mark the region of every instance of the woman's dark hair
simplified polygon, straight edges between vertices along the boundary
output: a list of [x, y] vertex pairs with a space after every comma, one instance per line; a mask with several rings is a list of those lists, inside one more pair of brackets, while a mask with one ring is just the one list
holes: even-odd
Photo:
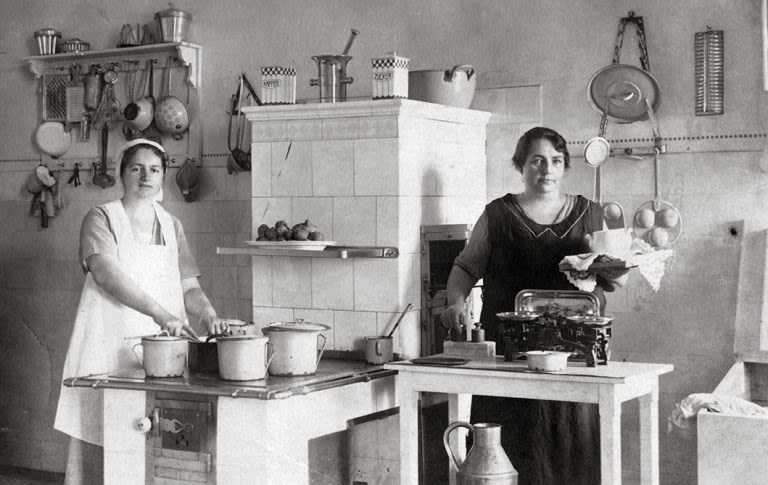
[[129, 162], [133, 159], [138, 150], [143, 149], [147, 149], [151, 151], [161, 159], [161, 164], [164, 177], [167, 171], [168, 161], [167, 154], [156, 147], [152, 145], [144, 143], [140, 143], [130, 147], [124, 151], [119, 171], [120, 177], [123, 177], [124, 171]]
[[543, 127], [535, 127], [523, 134], [518, 141], [512, 160], [518, 171], [522, 173], [525, 162], [529, 152], [530, 148], [534, 141], [541, 139], [548, 140], [556, 150], [564, 155], [564, 164], [566, 171], [570, 166], [570, 157], [565, 139], [557, 132], [549, 128]]

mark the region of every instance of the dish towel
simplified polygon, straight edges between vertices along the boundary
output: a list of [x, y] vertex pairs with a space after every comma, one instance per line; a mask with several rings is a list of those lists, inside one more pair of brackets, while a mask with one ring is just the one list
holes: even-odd
[[677, 427], [682, 430], [691, 430], [695, 423], [695, 419], [699, 411], [703, 409], [713, 412], [744, 416], [761, 416], [768, 417], [768, 409], [764, 408], [759, 405], [741, 398], [725, 395], [706, 393], [696, 393], [690, 395], [677, 404], [668, 419], [668, 433]]
[[658, 291], [660, 283], [665, 271], [665, 262], [674, 252], [670, 249], [655, 249], [643, 240], [635, 239], [629, 251], [623, 254], [593, 253], [588, 253], [566, 256], [559, 264], [566, 267], [563, 271], [570, 282], [580, 290], [592, 292], [596, 285], [596, 271], [588, 269], [598, 257], [603, 261], [621, 260], [627, 262], [629, 266], [637, 267], [642, 277], [647, 281], [654, 291]]

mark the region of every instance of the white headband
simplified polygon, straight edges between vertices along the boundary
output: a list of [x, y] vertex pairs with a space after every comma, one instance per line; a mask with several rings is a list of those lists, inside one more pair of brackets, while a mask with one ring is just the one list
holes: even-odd
[[122, 161], [125, 151], [134, 146], [139, 145], [148, 145], [158, 149], [163, 153], [167, 153], [166, 152], [163, 146], [156, 142], [148, 139], [143, 138], [139, 138], [129, 141], [121, 146], [115, 155], [115, 165], [118, 171], [119, 172]]

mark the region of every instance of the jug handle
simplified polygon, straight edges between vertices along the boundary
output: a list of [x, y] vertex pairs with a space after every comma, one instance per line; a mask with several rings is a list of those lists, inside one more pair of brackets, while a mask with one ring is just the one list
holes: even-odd
[[320, 350], [319, 354], [317, 358], [316, 365], [319, 364], [325, 348], [327, 340], [325, 336], [322, 334], [318, 334], [318, 339], [322, 338], [323, 341]]
[[457, 461], [455, 456], [449, 445], [449, 435], [453, 430], [457, 428], [462, 427], [468, 429], [474, 436], [474, 427], [469, 423], [461, 421], [457, 421], [449, 425], [447, 429], [444, 432], [443, 440], [446, 451], [457, 472], [460, 465]]
[[265, 358], [265, 368], [268, 368], [270, 364], [276, 353], [272, 344], [268, 341], [266, 344], [267, 348], [267, 352]]
[[457, 71], [463, 71], [467, 73], [467, 80], [471, 79], [475, 72], [473, 65], [457, 65], [449, 70], [445, 71], [445, 80], [448, 82], [452, 82], [454, 79]]
[[136, 347], [142, 346], [142, 350], [143, 348], [142, 343], [140, 342], [133, 345], [132, 350], [133, 353], [136, 359], [143, 368], [143, 351], [142, 353], [142, 357], [139, 357], [139, 355], [136, 351]]

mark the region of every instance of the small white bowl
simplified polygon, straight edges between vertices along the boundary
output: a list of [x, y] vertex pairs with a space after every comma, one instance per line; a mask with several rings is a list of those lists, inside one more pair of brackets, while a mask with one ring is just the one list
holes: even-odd
[[567, 367], [568, 352], [548, 351], [528, 351], [526, 354], [527, 362], [529, 369], [544, 372], [559, 372], [564, 371]]

